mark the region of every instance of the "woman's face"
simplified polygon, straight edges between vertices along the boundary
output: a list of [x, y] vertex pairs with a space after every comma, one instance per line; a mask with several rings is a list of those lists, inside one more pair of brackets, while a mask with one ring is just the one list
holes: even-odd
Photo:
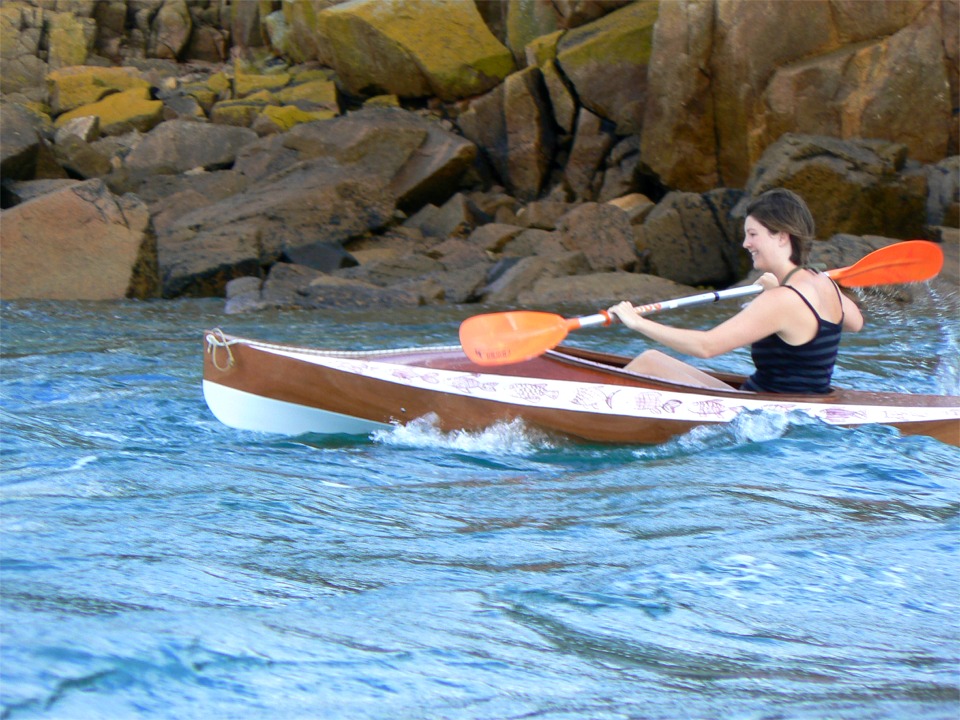
[[787, 234], [782, 232], [772, 232], [751, 216], [748, 216], [744, 223], [745, 238], [742, 246], [750, 253], [755, 269], [769, 271], [773, 266], [773, 261], [779, 260], [785, 247], [789, 258], [789, 238]]

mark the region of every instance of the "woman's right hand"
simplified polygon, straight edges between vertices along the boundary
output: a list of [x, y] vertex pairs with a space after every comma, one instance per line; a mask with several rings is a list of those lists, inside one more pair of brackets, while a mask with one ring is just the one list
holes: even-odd
[[637, 330], [637, 326], [642, 318], [637, 312], [633, 304], [628, 301], [623, 301], [611, 307], [607, 311], [610, 315], [614, 316], [620, 320], [626, 327]]
[[764, 291], [780, 286], [779, 280], [777, 278], [772, 272], [766, 272], [757, 279], [754, 284], [760, 285]]

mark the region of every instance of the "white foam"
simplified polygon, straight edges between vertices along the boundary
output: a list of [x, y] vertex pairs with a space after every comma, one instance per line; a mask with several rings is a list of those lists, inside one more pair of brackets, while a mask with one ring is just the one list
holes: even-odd
[[438, 448], [443, 448], [472, 453], [481, 453], [522, 455], [553, 446], [545, 435], [528, 427], [520, 420], [514, 420], [508, 423], [498, 423], [488, 428], [474, 432], [459, 430], [444, 433], [439, 427], [439, 418], [431, 413], [404, 425], [397, 424], [388, 429], [375, 431], [370, 437], [375, 441], [387, 445]]

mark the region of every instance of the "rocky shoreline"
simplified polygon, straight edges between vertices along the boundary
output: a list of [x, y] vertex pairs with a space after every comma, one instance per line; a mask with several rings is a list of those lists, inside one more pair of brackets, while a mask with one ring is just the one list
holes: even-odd
[[[749, 265], [740, 245], [744, 201], [772, 186], [790, 187], [807, 197], [819, 225], [812, 261], [841, 267], [884, 244], [920, 236], [943, 242], [949, 260], [940, 281], [955, 289], [958, 281], [957, 47], [946, 27], [959, 15], [955, 0], [871, 4], [868, 18], [823, 15], [823, 38], [793, 34], [829, 3], [806, 3], [805, 14], [788, 9], [792, 4], [688, 2], [444, 3], [435, 0], [275, 3], [284, 10], [261, 14], [272, 3], [241, 3], [230, 17], [212, 12], [216, 2], [109, 2], [127, 20], [120, 29], [109, 25], [101, 3], [4, 2], [4, 40], [0, 294], [4, 298], [88, 299], [223, 296], [229, 313], [276, 307], [355, 307], [479, 303], [494, 306], [602, 305], [624, 297], [643, 303], [749, 280]], [[753, 45], [735, 46], [745, 28], [775, 27], [785, 40], [780, 57], [762, 57]], [[71, 48], [53, 32], [73, 22], [83, 47]], [[909, 103], [890, 100], [912, 76]]]

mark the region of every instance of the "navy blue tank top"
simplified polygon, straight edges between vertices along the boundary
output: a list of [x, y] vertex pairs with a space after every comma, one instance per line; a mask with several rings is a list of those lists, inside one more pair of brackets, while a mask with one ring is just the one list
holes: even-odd
[[750, 349], [756, 372], [742, 385], [741, 389], [756, 392], [812, 394], [824, 394], [831, 391], [830, 383], [838, 352], [843, 319], [843, 313], [839, 324], [822, 319], [809, 301], [793, 286], [783, 286], [795, 291], [818, 320], [818, 332], [811, 341], [797, 346], [787, 344], [778, 334], [773, 334], [754, 343]]

